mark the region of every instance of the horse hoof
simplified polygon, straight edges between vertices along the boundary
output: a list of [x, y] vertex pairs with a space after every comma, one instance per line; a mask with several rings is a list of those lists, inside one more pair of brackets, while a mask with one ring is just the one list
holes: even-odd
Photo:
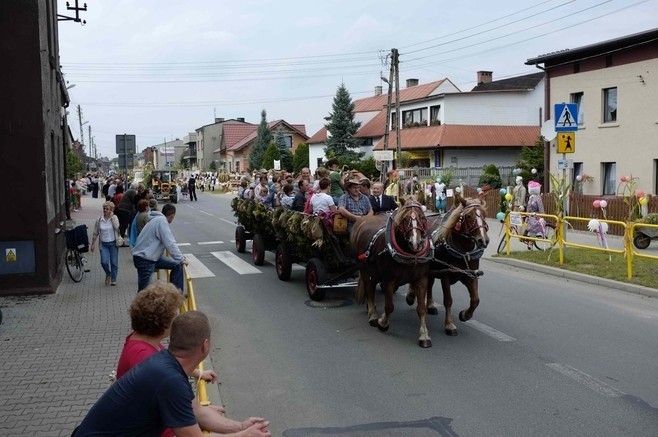
[[412, 306], [413, 305], [415, 301], [415, 298], [416, 297], [407, 295], [406, 298], [406, 303], [410, 306]]
[[427, 348], [432, 347], [432, 343], [431, 340], [419, 340], [419, 346], [422, 348]]
[[374, 319], [369, 321], [369, 325], [373, 327], [377, 327], [378, 325], [378, 323], [376, 319]]
[[376, 325], [381, 332], [387, 332], [389, 328], [389, 326], [384, 326], [380, 325], [377, 321], [377, 325]]
[[458, 335], [458, 331], [455, 329], [446, 329], [445, 332], [447, 336], [456, 336]]
[[465, 322], [469, 320], [470, 320], [470, 318], [466, 318], [466, 311], [464, 310], [459, 313], [459, 317], [460, 321]]
[[427, 314], [434, 315], [438, 315], [438, 309], [434, 307], [428, 307], [427, 310]]

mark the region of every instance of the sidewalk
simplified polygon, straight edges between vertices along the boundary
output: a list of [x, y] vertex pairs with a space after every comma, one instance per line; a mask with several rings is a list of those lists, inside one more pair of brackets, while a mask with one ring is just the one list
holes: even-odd
[[[2, 372], [0, 376], [0, 436], [68, 436], [108, 386], [108, 374], [115, 369], [124, 339], [130, 330], [128, 308], [137, 290], [137, 276], [132, 260], [130, 248], [119, 248], [119, 274], [116, 286], [105, 286], [98, 250], [86, 254], [87, 266], [91, 271], [84, 274], [82, 281], [76, 284], [70, 278], [64, 268], [62, 282], [56, 294], [30, 297], [0, 297], [3, 319], [0, 329], [0, 356], [2, 360]], [[91, 238], [94, 222], [102, 213], [101, 206], [104, 199], [94, 199], [88, 194], [82, 198], [83, 209], [72, 213], [72, 218], [79, 224], [87, 224]], [[208, 392], [214, 405], [219, 399], [217, 385], [208, 384]], [[205, 368], [213, 368], [207, 363]]]

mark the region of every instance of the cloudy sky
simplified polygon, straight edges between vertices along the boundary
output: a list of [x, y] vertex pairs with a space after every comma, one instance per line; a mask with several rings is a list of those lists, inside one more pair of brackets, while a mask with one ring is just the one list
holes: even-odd
[[[331, 110], [332, 99], [340, 83], [344, 81], [354, 100], [372, 95], [376, 85], [384, 85], [379, 76], [388, 77], [387, 55], [391, 48], [399, 48], [401, 88], [407, 78], [418, 78], [422, 84], [447, 77], [464, 92], [474, 87], [477, 70], [491, 70], [495, 80], [538, 71], [523, 64], [527, 59], [550, 52], [590, 44], [654, 28], [658, 14], [658, 0], [401, 0], [332, 0], [316, 1], [278, 0], [242, 0], [236, 3], [225, 0], [87, 0], [88, 12], [82, 12], [86, 25], [63, 20], [59, 25], [61, 62], [71, 95], [70, 124], [75, 137], [79, 139], [77, 104], [82, 108], [86, 144], [90, 125], [99, 156], [115, 157], [115, 134], [136, 134], [138, 150], [183, 136], [219, 117], [230, 118], [245, 117], [246, 121], [258, 124], [261, 110], [266, 109], [269, 120], [282, 119], [295, 124], [305, 124], [309, 135], [320, 129]], [[58, 0], [59, 14], [68, 14], [64, 0]]]

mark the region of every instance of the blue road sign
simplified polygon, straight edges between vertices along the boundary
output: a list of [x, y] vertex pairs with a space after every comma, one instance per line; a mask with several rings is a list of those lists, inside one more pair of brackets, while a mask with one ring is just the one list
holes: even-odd
[[555, 125], [555, 132], [574, 132], [578, 130], [578, 105], [574, 103], [567, 104], [563, 103], [554, 105]]

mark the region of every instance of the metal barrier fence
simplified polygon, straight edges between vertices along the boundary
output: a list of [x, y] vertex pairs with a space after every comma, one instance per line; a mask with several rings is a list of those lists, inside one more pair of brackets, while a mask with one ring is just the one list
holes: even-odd
[[[638, 252], [634, 249], [632, 241], [637, 228], [644, 228], [655, 229], [658, 233], [658, 225], [642, 223], [627, 223], [615, 220], [597, 219], [599, 223], [606, 223], [609, 227], [613, 226], [621, 229], [620, 235], [623, 235], [623, 249], [616, 249], [608, 247], [605, 243], [605, 233], [600, 231], [599, 246], [588, 245], [567, 241], [568, 235], [564, 228], [572, 222], [588, 222], [592, 219], [572, 216], [559, 217], [551, 214], [539, 214], [523, 212], [508, 213], [504, 220], [506, 248], [506, 254], [511, 255], [510, 238], [516, 238], [520, 240], [540, 241], [550, 243], [551, 251], [556, 245], [559, 253], [559, 265], [564, 264], [564, 247], [572, 247], [603, 252], [607, 254], [623, 255], [626, 260], [627, 278], [631, 279], [633, 275], [633, 257], [640, 257], [658, 260], [658, 256]], [[521, 233], [512, 231], [512, 226], [520, 226], [520, 223], [512, 223], [514, 216], [518, 217], [527, 216], [535, 216], [553, 220], [555, 224], [555, 237], [550, 239], [526, 236]]]
[[[187, 298], [180, 309], [181, 313], [188, 311], [196, 311], [197, 309], [196, 301], [194, 291], [193, 282], [186, 268], [184, 267], [185, 282], [187, 289]], [[204, 370], [204, 364], [203, 361], [198, 365], [199, 376], [197, 384], [197, 395], [199, 402], [202, 406], [207, 406], [211, 405], [207, 392], [207, 382], [200, 378], [201, 375]], [[166, 276], [167, 282], [170, 282], [170, 271], [166, 269]], [[160, 280], [160, 269], [156, 273], [157, 279]], [[168, 251], [166, 256], [169, 256]]]

